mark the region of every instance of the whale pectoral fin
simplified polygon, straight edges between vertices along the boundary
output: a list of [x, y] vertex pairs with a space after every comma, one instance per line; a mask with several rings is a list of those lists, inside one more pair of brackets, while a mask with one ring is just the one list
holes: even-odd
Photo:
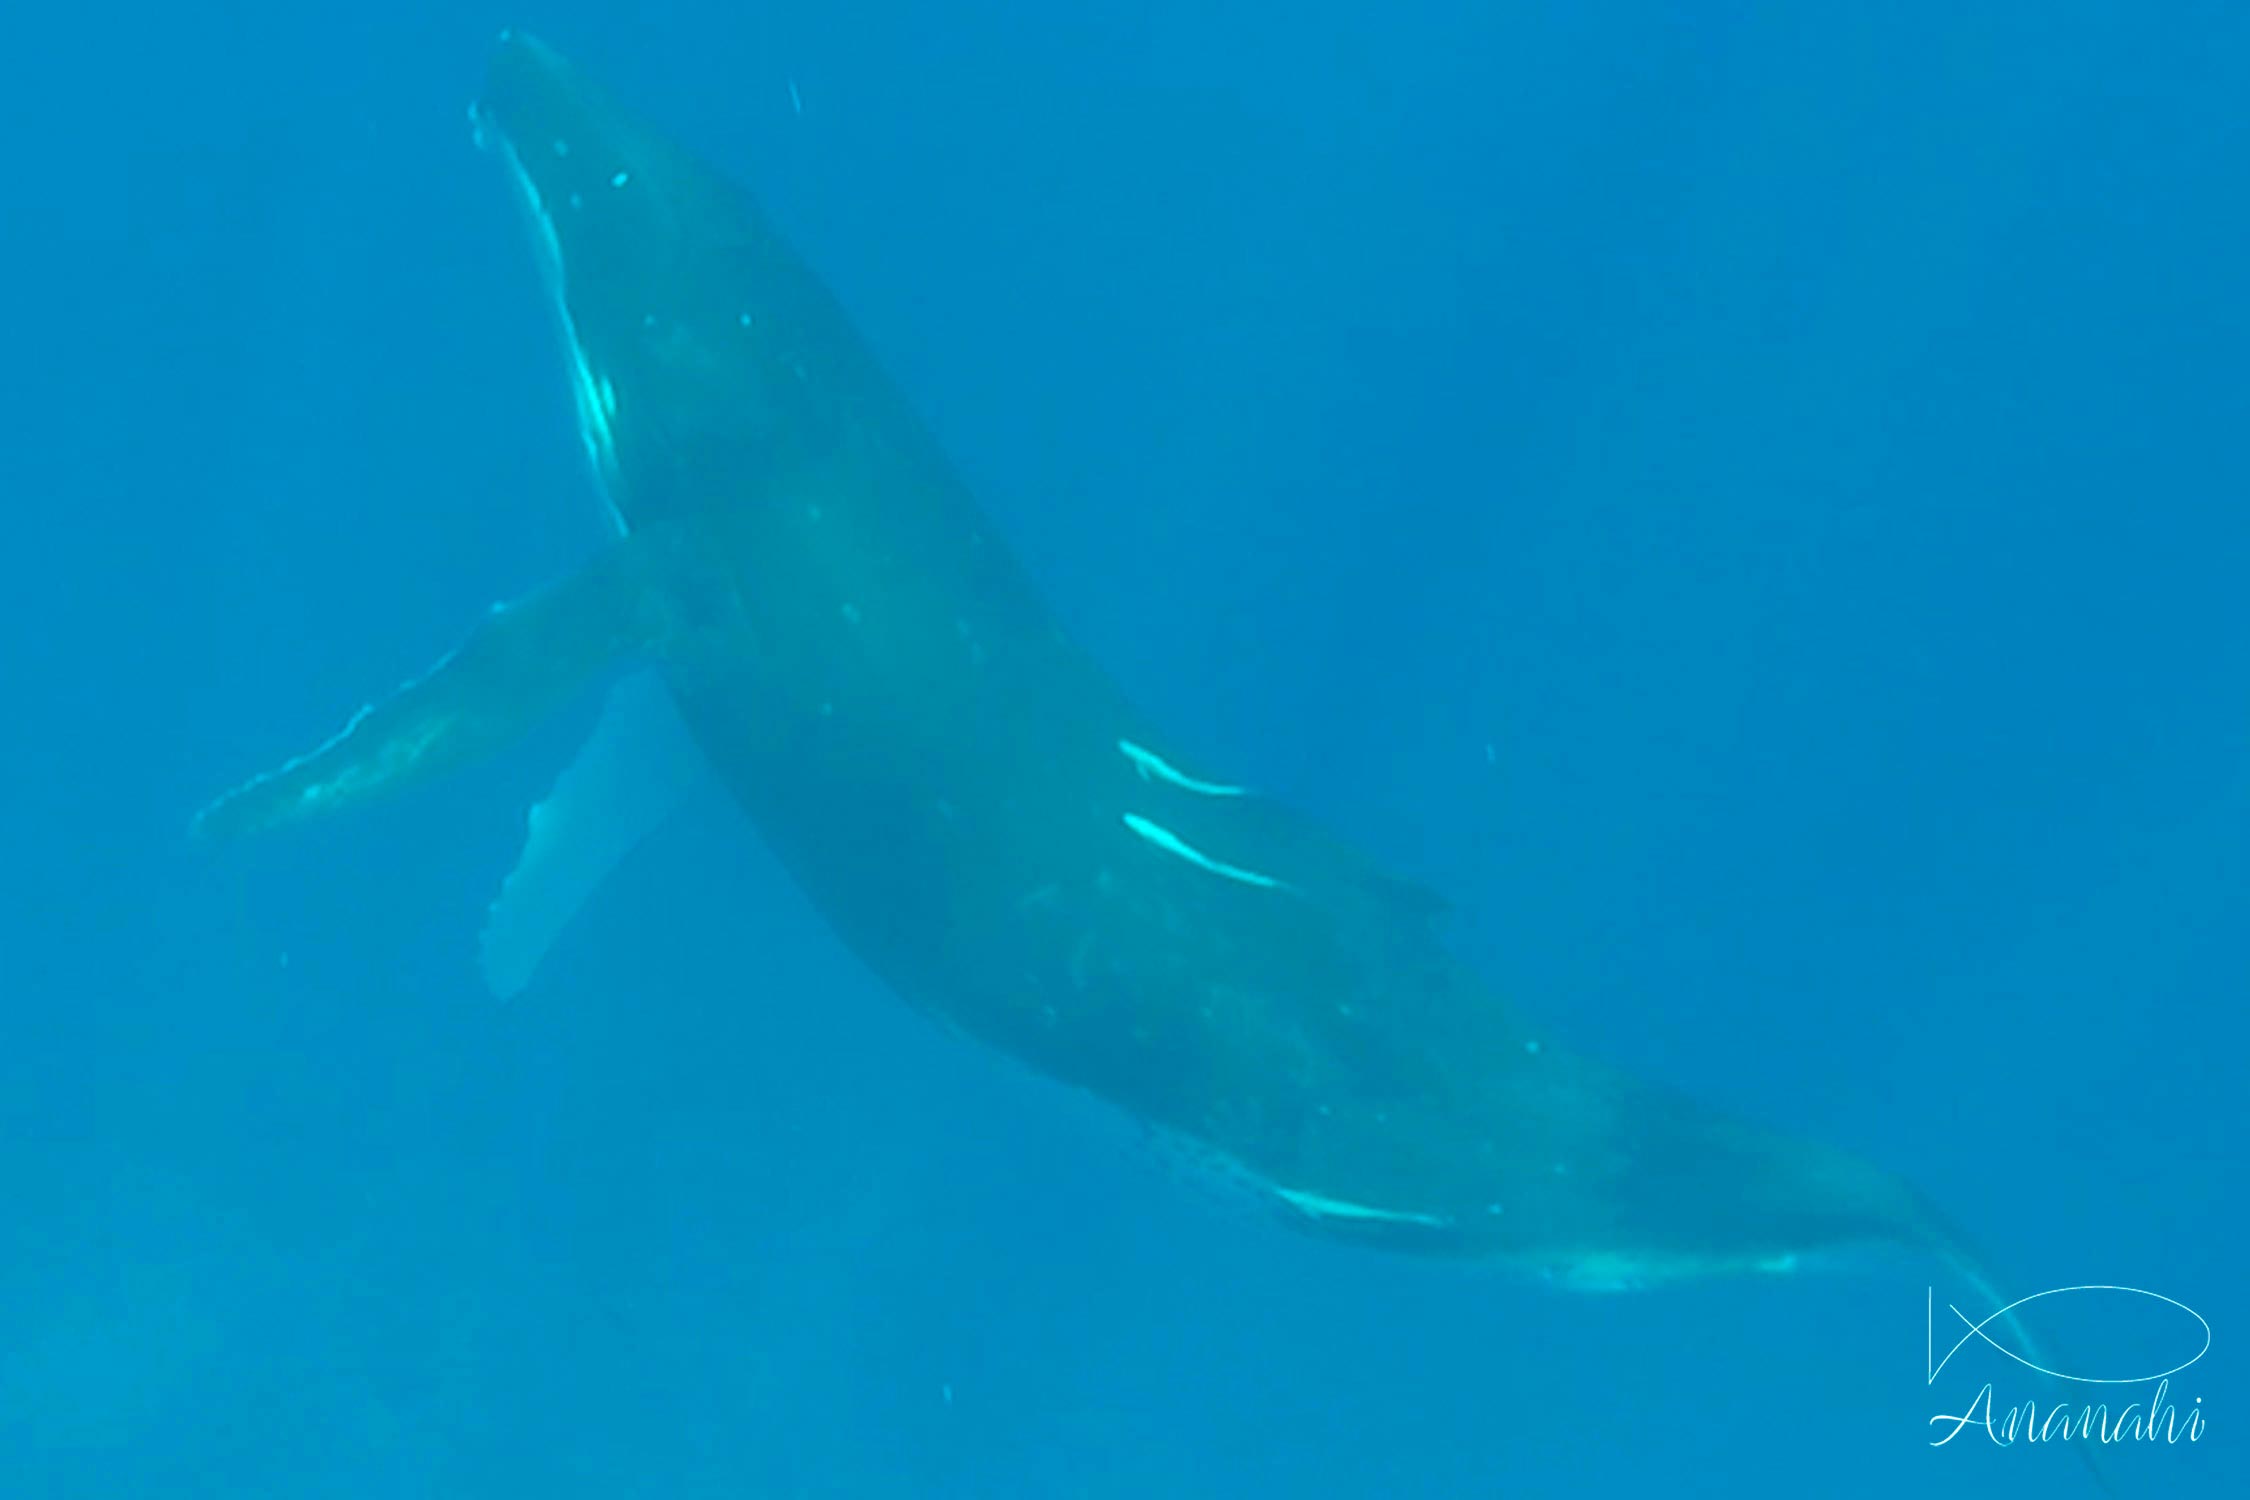
[[656, 644], [665, 631], [666, 603], [653, 572], [669, 550], [664, 542], [635, 536], [610, 547], [579, 573], [514, 604], [497, 606], [459, 648], [383, 702], [361, 709], [338, 734], [314, 750], [227, 792], [197, 814], [192, 829], [201, 836], [224, 838], [279, 828], [368, 802], [472, 762], [508, 744], [619, 661]]
[[523, 854], [490, 907], [480, 942], [480, 964], [489, 989], [498, 997], [509, 998], [527, 986], [556, 939], [616, 866], [669, 817], [707, 773], [702, 760], [662, 681], [645, 671], [622, 680], [611, 691], [599, 724], [547, 797], [530, 810]]

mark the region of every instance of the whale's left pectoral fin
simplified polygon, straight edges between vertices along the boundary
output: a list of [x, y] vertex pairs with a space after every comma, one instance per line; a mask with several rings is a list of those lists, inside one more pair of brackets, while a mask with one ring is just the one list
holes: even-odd
[[365, 708], [325, 744], [224, 794], [197, 814], [193, 826], [198, 835], [221, 839], [279, 828], [363, 804], [475, 761], [505, 746], [617, 664], [656, 647], [667, 632], [670, 609], [660, 573], [669, 550], [664, 540], [636, 535], [610, 547], [579, 573], [516, 603], [495, 607], [459, 648], [386, 700]]

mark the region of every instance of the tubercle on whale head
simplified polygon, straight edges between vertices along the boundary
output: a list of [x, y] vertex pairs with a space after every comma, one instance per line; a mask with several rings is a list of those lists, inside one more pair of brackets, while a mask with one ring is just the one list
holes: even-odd
[[[504, 31], [492, 50], [482, 86], [468, 113], [473, 143], [505, 159], [532, 204], [545, 215], [565, 254], [595, 254], [618, 262], [607, 274], [632, 273], [646, 252], [663, 250], [676, 234], [666, 196], [700, 173], [680, 149], [563, 56], [526, 32]], [[661, 180], [657, 193], [633, 191], [652, 176]]]
[[472, 110], [472, 119], [485, 128], [519, 132], [537, 123], [541, 112], [582, 108], [577, 102], [599, 98], [599, 87], [583, 76], [562, 54], [528, 32], [508, 27], [497, 34], [492, 45], [482, 94]]

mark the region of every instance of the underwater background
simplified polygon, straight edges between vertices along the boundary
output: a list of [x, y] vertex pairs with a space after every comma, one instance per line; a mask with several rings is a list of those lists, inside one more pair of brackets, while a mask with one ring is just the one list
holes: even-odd
[[[53, 7], [18, 12], [1, 58], [0, 405], [8, 427], [0, 669], [0, 1496], [1949, 1496], [2095, 1493], [2060, 1446], [1929, 1445], [1928, 1419], [1996, 1380], [2006, 1400], [2127, 1399], [2028, 1381], [1988, 1350], [1928, 1381], [1928, 1306], [1974, 1295], [1910, 1258], [1608, 1298], [1310, 1241], [1188, 1181], [1106, 1112], [913, 1017], [859, 969], [715, 794], [639, 849], [517, 1001], [488, 999], [473, 960], [479, 916], [593, 703], [493, 763], [366, 814], [240, 849], [190, 846], [189, 813], [450, 649], [484, 606], [569, 571], [602, 537], [543, 293], [499, 168], [470, 148], [465, 110], [502, 24], [534, 28], [754, 189], [857, 317], [1068, 623], [1185, 745], [1317, 813], [1455, 901], [1454, 940], [1559, 1035], [1712, 1103], [1863, 1151], [1920, 1183], [1989, 1250], [2011, 1292], [2108, 1282], [2174, 1297], [2210, 1324], [2210, 1351], [2170, 1386], [2205, 1434], [2109, 1456], [2125, 1495], [2245, 1494], [2243, 1060], [2250, 1036], [2250, 12], [2220, 3], [1738, 8], [1675, 4], [439, 4]], [[2111, 1297], [2068, 1329], [2110, 1375], [2165, 1368], [2201, 1337]]]

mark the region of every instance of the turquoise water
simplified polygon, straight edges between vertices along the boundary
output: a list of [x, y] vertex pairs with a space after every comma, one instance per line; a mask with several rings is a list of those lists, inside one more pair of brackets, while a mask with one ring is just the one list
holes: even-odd
[[[1988, 1379], [2007, 1403], [2064, 1394], [1975, 1349], [1928, 1382], [1925, 1299], [1975, 1301], [1939, 1269], [1895, 1257], [1784, 1278], [1599, 1298], [1302, 1240], [1183, 1179], [1117, 1120], [911, 1017], [853, 964], [737, 817], [715, 798], [644, 845], [517, 1001], [495, 1006], [476, 978], [476, 926], [538, 798], [593, 720], [585, 704], [511, 755], [361, 817], [217, 854], [185, 843], [188, 813], [446, 651], [483, 607], [570, 570], [602, 535], [543, 298], [501, 177], [463, 120], [497, 27], [533, 24], [753, 186], [844, 298], [1071, 626], [1165, 723], [1452, 897], [1454, 941], [1563, 1036], [1710, 1102], [1856, 1148], [1909, 1175], [1987, 1246], [2011, 1294], [2105, 1282], [2175, 1297], [2212, 1329], [2168, 1399], [2207, 1414], [2202, 1439], [2111, 1454], [2121, 1493], [2188, 1497], [2242, 1487], [2240, 1070], [2250, 939], [2250, 523], [2246, 20], [2225, 7], [1946, 7], [1718, 20], [1693, 7], [1204, 7], [1165, 2], [1109, 17], [1058, 7], [737, 6], [59, 11], [21, 21], [6, 59], [10, 507], [0, 937], [0, 1493], [12, 1495], [2081, 1495], [2094, 1488], [2058, 1448], [1926, 1441]], [[2050, 1311], [2091, 1372], [2147, 1374], [2194, 1352], [2180, 1317], [2116, 1295]]]

